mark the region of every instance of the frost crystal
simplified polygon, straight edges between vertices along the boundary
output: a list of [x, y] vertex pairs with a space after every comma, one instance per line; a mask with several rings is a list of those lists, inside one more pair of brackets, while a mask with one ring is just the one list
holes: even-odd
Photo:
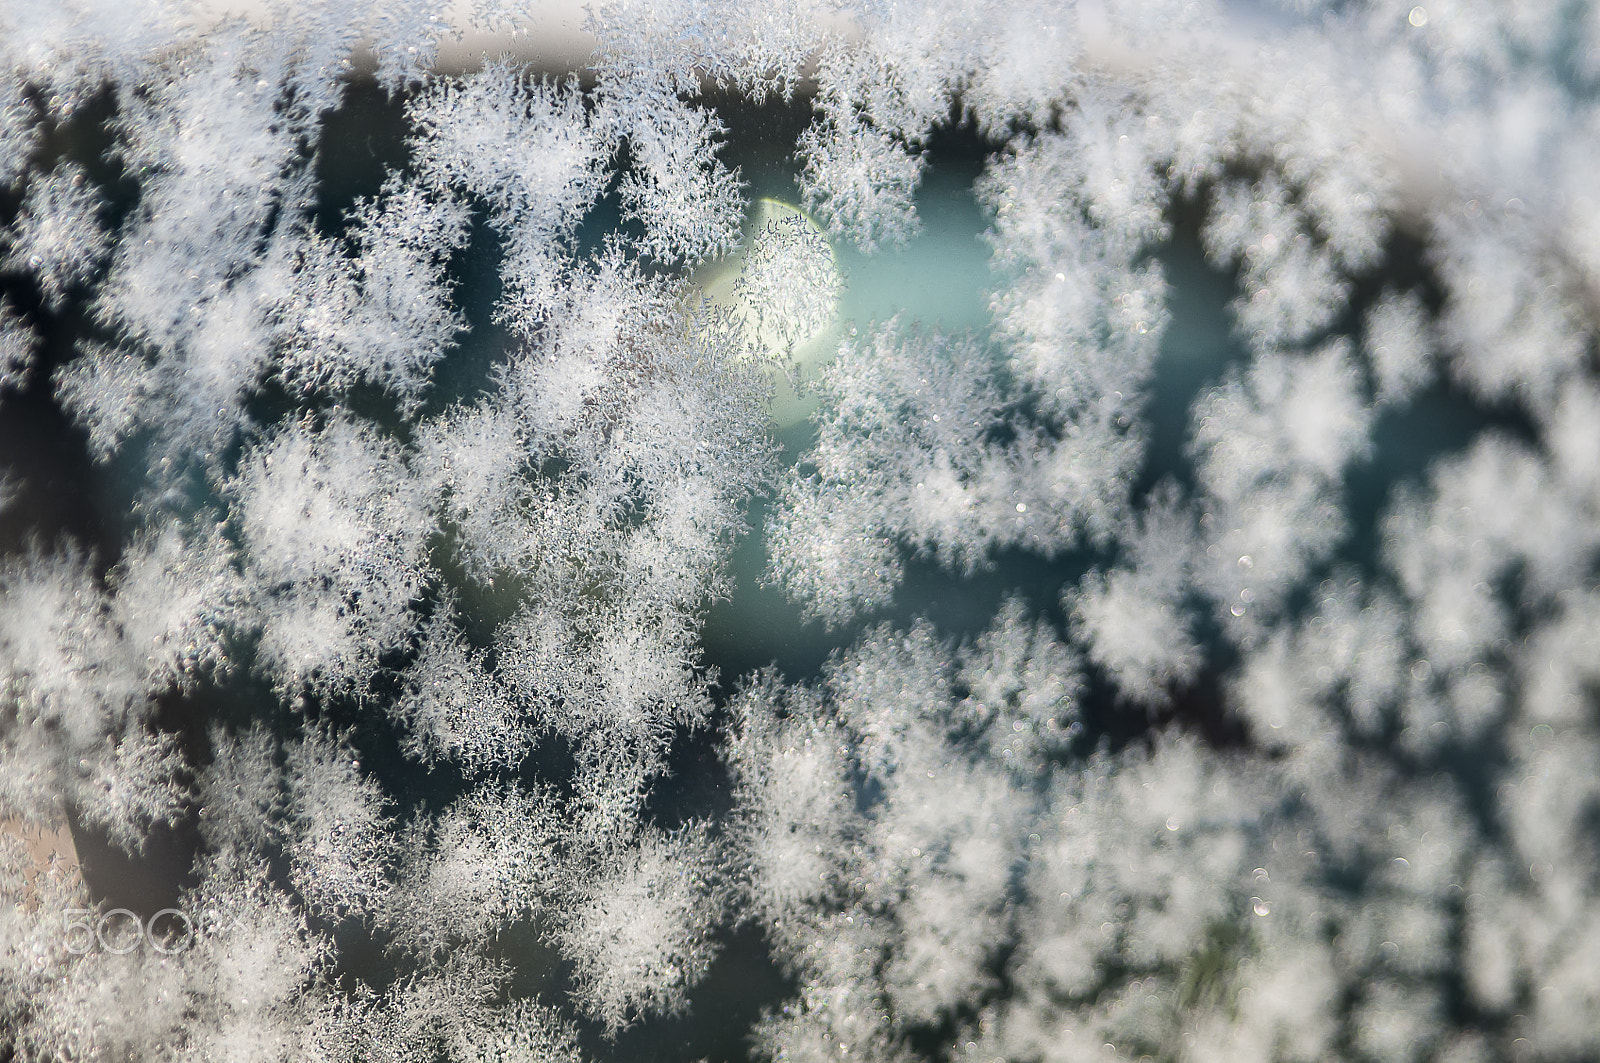
[[32, 274], [41, 286], [47, 305], [58, 308], [71, 289], [91, 279], [106, 250], [106, 237], [97, 216], [103, 207], [98, 194], [79, 167], [67, 163], [30, 186], [3, 266], [13, 272]]
[[[0, 9], [0, 967], [0, 1059], [564, 1061], [590, 1054], [718, 1055], [735, 1042], [777, 1062], [1590, 1060], [1600, 1056], [1600, 665], [1600, 388], [1594, 352], [1600, 319], [1600, 15], [1593, 4], [960, 0], [754, 6], [734, 0], [607, 0], [586, 12], [578, 53], [536, 75], [514, 49], [568, 15], [507, 0], [329, 0], [215, 19], [189, 4], [68, 0]], [[876, 280], [932, 291], [987, 267], [963, 332], [873, 302]], [[686, 1012], [754, 1027], [703, 1036]], [[928, 249], [976, 249], [965, 266]]]

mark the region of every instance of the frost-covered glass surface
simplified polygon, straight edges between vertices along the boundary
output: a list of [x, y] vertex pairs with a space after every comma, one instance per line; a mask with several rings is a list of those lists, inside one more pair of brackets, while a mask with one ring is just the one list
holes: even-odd
[[[767, 1059], [782, 1062], [1580, 1060], [1600, 1057], [1600, 206], [1600, 10], [1587, 3], [851, 2], [761, 7], [718, 0], [597, 2], [581, 70], [532, 70], [513, 50], [549, 13], [505, 0], [314, 3], [222, 20], [180, 2], [0, 3], [0, 1059], [366, 1060]], [[504, 34], [497, 52], [456, 70], [437, 61], [462, 26]]]

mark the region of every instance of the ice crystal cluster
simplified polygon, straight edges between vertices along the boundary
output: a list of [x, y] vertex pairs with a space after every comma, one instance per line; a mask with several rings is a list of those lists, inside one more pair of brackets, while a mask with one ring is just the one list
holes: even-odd
[[[733, 935], [760, 942], [787, 989], [747, 1021], [754, 1056], [781, 1062], [1594, 1060], [1600, 1053], [1600, 201], [1600, 7], [1579, 1], [930, 0], [761, 5], [731, 0], [614, 0], [587, 14], [596, 49], [579, 77], [545, 77], [494, 56], [463, 73], [435, 68], [454, 27], [441, 0], [328, 0], [218, 21], [177, 0], [0, 3], [0, 416], [9, 444], [0, 581], [0, 1057], [22, 1060], [561, 1060], [608, 1056], [632, 1026], [673, 1030]], [[781, 348], [818, 333], [838, 292], [829, 246], [882, 256], [918, 237], [925, 179], [950, 135], [981, 142], [989, 323], [966, 333], [898, 320], [839, 323], [828, 363], [807, 378]], [[716, 674], [702, 645], [707, 609], [736, 590], [730, 559], [758, 511], [768, 580], [837, 642], [819, 672]], [[693, 270], [738, 251], [754, 197], [728, 155], [727, 99], [807, 116], [791, 151], [798, 210], [761, 230], [737, 283], [745, 313], [703, 296]], [[118, 901], [93, 882], [96, 850], [141, 854], [175, 832], [193, 839], [162, 926], [193, 916], [182, 940], [88, 935]], [[331, 209], [322, 162], [343, 150], [333, 118], [368, 79], [405, 118], [403, 150], [379, 186]], [[30, 435], [56, 422], [125, 509], [94, 534], [62, 534], [50, 499], [70, 486], [25, 469]], [[1022, 558], [1033, 577], [967, 631], [906, 611], [911, 578], [978, 579]], [[1185, 362], [1179, 265], [1216, 288], [1237, 353], [1205, 369]], [[787, 372], [818, 404], [804, 444], [779, 446], [769, 408]], [[501, 336], [479, 387], [445, 386], [478, 331]], [[514, 40], [540, 11], [494, 0], [469, 18]], [[85, 879], [26, 842], [71, 825]], [[674, 810], [689, 775], [713, 779], [704, 807]], [[491, 308], [472, 312], [467, 268], [490, 271]]]

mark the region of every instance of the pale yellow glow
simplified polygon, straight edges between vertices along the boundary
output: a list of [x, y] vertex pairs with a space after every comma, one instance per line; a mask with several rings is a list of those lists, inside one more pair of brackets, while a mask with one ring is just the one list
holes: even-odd
[[839, 305], [844, 283], [837, 256], [825, 231], [803, 210], [770, 197], [753, 203], [742, 246], [734, 254], [703, 267], [694, 278], [696, 289], [714, 306], [724, 309], [740, 325], [747, 357], [757, 358], [773, 367], [778, 392], [773, 418], [781, 425], [804, 419], [814, 405], [795, 394], [794, 384], [834, 355], [839, 338]]

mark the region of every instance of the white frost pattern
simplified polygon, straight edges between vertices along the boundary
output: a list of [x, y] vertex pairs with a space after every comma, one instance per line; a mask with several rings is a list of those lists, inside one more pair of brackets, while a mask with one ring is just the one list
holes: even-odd
[[[539, 77], [508, 56], [454, 74], [435, 69], [456, 15], [442, 0], [325, 0], [205, 25], [188, 2], [77, 0], [0, 8], [0, 865], [0, 1058], [43, 1060], [569, 1060], [696, 1004], [729, 934], [761, 942], [794, 991], [752, 1022], [755, 1052], [776, 1062], [1578, 1060], [1600, 1056], [1600, 367], [1600, 4], [1582, 3], [843, 0], [762, 7], [732, 0], [611, 0], [587, 16], [596, 51], [567, 78]], [[920, 254], [950, 142], [971, 137], [989, 268], [986, 326], [968, 334], [843, 319], [840, 262]], [[708, 635], [714, 602], [750, 592], [732, 559], [759, 512], [769, 579], [835, 643], [818, 671], [718, 675]], [[684, 274], [737, 248], [760, 174], [741, 172], [731, 129], [766, 105], [806, 122], [783, 153], [815, 227], [788, 206], [743, 251], [735, 314]], [[193, 836], [166, 900], [195, 921], [181, 950], [162, 932], [125, 951], [103, 932], [127, 886], [96, 861], [145, 861]], [[393, 149], [352, 194], [337, 190], [338, 129], [365, 100], [398, 122]], [[771, 368], [822, 336], [834, 348], [809, 388], [811, 428], [775, 430]], [[967, 620], [924, 592], [981, 573], [1012, 581]], [[1186, 360], [1210, 339], [1185, 299], [1205, 287], [1231, 336], [1206, 367]], [[537, 4], [459, 4], [476, 27], [524, 29]], [[95, 478], [119, 504], [83, 520], [63, 497]]]

